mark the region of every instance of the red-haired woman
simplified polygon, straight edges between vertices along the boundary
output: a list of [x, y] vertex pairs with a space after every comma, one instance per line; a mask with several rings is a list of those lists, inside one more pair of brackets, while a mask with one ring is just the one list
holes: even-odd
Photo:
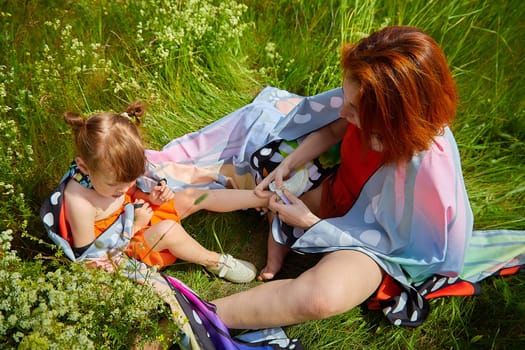
[[[341, 162], [335, 174], [324, 181], [322, 185], [303, 194], [300, 199], [284, 188], [285, 203], [274, 194], [268, 207], [286, 224], [304, 230], [304, 234], [295, 235], [291, 248], [306, 252], [326, 252], [317, 264], [294, 279], [273, 280], [246, 291], [216, 300], [219, 317], [231, 328], [261, 328], [287, 325], [315, 319], [321, 319], [345, 312], [371, 298], [385, 280], [391, 278], [409, 289], [433, 275], [456, 277], [462, 271], [465, 249], [472, 231], [472, 215], [463, 181], [456, 144], [448, 127], [454, 118], [457, 100], [455, 85], [444, 54], [434, 39], [418, 29], [410, 27], [389, 27], [376, 32], [353, 45], [345, 44], [342, 54], [344, 104], [339, 113], [341, 118], [312, 133], [255, 188], [258, 195], [264, 196], [272, 183], [278, 190], [295, 171], [341, 141]], [[259, 276], [259, 280], [271, 280], [281, 268], [284, 258], [290, 247], [279, 243], [279, 233], [269, 237], [267, 263]]]

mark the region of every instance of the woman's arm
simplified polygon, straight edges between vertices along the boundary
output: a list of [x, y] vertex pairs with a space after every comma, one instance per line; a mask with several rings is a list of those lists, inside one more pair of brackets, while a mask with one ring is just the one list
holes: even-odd
[[302, 166], [307, 162], [319, 156], [342, 139], [346, 130], [348, 122], [342, 119], [338, 119], [322, 128], [315, 131], [308, 135], [295, 151], [290, 154], [283, 162], [285, 161], [290, 169], [296, 169]]
[[342, 139], [346, 130], [348, 124], [347, 120], [339, 119], [315, 131], [308, 135], [300, 145], [280, 163], [280, 165], [271, 173], [256, 187], [255, 192], [260, 196], [264, 196], [263, 191], [267, 189], [272, 180], [276, 182], [277, 188], [281, 187], [283, 182], [294, 170], [299, 168], [311, 160], [319, 156]]

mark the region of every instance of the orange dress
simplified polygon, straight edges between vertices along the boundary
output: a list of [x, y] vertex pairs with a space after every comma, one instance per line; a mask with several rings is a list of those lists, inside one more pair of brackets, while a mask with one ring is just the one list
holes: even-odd
[[[174, 199], [157, 206], [150, 205], [154, 212], [149, 224], [134, 234], [126, 251], [127, 255], [145, 263], [150, 266], [157, 266], [161, 268], [172, 264], [178, 259], [166, 249], [161, 251], [154, 250], [146, 241], [144, 237], [144, 232], [150, 227], [163, 220], [172, 220], [181, 223], [180, 219], [176, 210]], [[124, 211], [124, 206], [128, 203], [132, 203], [132, 199], [127, 193], [122, 207], [107, 218], [95, 222], [95, 236], [97, 237], [113, 224]]]

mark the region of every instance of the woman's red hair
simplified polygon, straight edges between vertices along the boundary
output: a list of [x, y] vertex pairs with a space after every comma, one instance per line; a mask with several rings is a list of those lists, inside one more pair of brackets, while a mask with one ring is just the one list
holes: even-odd
[[399, 26], [385, 28], [361, 40], [356, 45], [348, 44], [343, 46], [341, 62], [344, 78], [356, 81], [360, 87], [357, 104], [363, 139], [370, 145], [370, 141], [374, 135], [379, 137], [383, 146], [383, 160], [386, 164], [409, 160], [415, 153], [428, 149], [434, 137], [442, 133], [444, 127], [452, 122], [456, 111], [457, 97], [456, 87], [443, 52], [436, 41], [422, 31], [413, 27]]

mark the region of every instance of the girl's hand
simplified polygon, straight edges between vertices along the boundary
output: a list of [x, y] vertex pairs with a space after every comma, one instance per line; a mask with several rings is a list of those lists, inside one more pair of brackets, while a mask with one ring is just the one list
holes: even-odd
[[268, 206], [269, 204], [270, 199], [274, 193], [268, 190], [261, 190], [259, 194], [255, 194], [260, 198], [263, 199], [267, 202], [260, 207], [255, 207], [254, 209], [260, 212], [262, 216], [263, 215], [266, 214], [270, 211]]
[[270, 199], [269, 204], [269, 208], [278, 215], [280, 219], [289, 225], [300, 228], [305, 230], [309, 228], [319, 221], [320, 221], [320, 218], [313, 214], [307, 206], [301, 200], [285, 189], [283, 192], [291, 204], [285, 204], [279, 199], [277, 195], [273, 195]]
[[158, 184], [158, 185], [153, 188], [149, 195], [149, 200], [151, 204], [156, 205], [161, 205], [166, 202], [174, 198], [174, 194], [168, 186], [165, 180], [161, 180]]
[[133, 234], [147, 225], [148, 225], [153, 215], [153, 211], [148, 202], [141, 199], [137, 199], [134, 203], [134, 215]]

